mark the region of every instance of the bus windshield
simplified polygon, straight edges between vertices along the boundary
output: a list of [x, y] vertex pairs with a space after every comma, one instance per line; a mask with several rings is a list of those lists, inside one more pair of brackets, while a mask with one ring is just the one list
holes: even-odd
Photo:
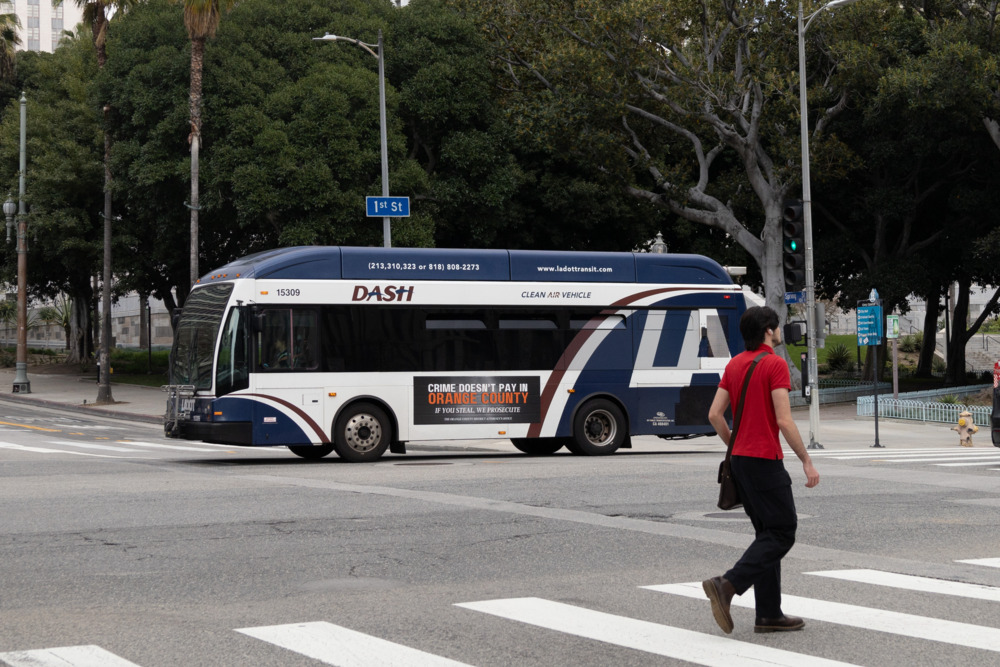
[[233, 283], [219, 283], [194, 290], [185, 302], [181, 317], [178, 323], [171, 356], [170, 375], [171, 384], [192, 385], [197, 389], [209, 389], [212, 385], [212, 373], [216, 340], [229, 296], [233, 289]]

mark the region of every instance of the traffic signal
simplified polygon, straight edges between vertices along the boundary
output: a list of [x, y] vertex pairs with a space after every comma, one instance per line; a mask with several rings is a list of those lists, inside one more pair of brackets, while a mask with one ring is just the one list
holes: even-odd
[[801, 200], [787, 200], [783, 208], [783, 247], [782, 256], [785, 292], [797, 292], [805, 289], [805, 253], [803, 204]]

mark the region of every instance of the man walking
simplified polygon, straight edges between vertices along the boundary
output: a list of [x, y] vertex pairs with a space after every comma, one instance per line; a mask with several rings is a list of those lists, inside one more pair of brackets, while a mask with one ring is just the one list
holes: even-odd
[[[779, 430], [802, 463], [808, 489], [817, 486], [819, 478], [792, 417], [789, 398], [790, 376], [785, 361], [773, 353], [774, 347], [782, 342], [777, 313], [769, 307], [750, 307], [742, 316], [739, 327], [747, 349], [727, 365], [709, 413], [709, 420], [722, 440], [728, 445], [731, 433], [724, 413], [732, 401], [734, 410], [743, 403], [737, 439], [733, 446], [731, 466], [744, 508], [756, 531], [755, 539], [732, 569], [724, 574], [704, 581], [703, 588], [711, 602], [714, 618], [725, 633], [730, 634], [734, 628], [730, 610], [731, 598], [754, 587], [756, 613], [755, 632], [797, 631], [805, 626], [801, 618], [785, 616], [781, 610], [780, 561], [794, 544], [797, 522], [790, 477], [784, 468], [782, 451], [778, 436]], [[753, 361], [760, 353], [766, 353], [756, 365], [744, 396], [740, 396], [745, 376]]]

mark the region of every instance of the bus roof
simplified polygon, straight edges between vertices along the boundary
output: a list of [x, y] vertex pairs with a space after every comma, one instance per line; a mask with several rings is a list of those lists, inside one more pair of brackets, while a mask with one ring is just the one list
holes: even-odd
[[619, 283], [658, 283], [731, 285], [732, 281], [725, 269], [713, 260], [699, 255], [608, 252], [358, 247], [337, 246], [300, 246], [265, 251], [240, 258], [201, 278], [200, 284], [239, 279], [284, 279], [333, 280], [338, 279], [500, 281]]

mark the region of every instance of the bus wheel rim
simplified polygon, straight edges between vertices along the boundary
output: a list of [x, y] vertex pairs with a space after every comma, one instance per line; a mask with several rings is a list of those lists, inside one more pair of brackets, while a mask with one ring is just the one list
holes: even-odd
[[369, 414], [358, 414], [347, 423], [345, 430], [345, 440], [352, 449], [359, 452], [367, 452], [377, 447], [381, 440], [382, 434], [381, 424], [375, 417]]
[[617, 428], [615, 420], [610, 413], [604, 410], [596, 410], [588, 415], [584, 427], [584, 432], [588, 441], [596, 445], [602, 445], [614, 440]]

